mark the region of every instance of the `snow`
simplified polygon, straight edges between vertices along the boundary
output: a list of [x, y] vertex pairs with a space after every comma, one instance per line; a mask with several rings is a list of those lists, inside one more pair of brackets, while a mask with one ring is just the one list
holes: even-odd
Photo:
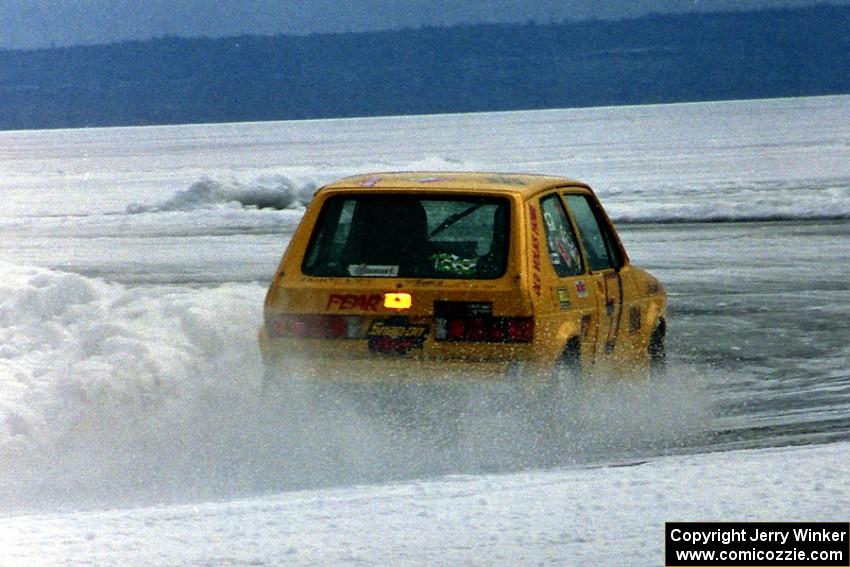
[[[846, 520], [850, 504], [849, 296], [850, 96], [799, 99], [422, 117], [0, 133], [0, 444], [0, 565], [355, 565], [662, 564], [664, 521]], [[669, 382], [605, 387], [567, 405], [560, 427], [562, 445], [545, 447], [521, 419], [473, 411], [448, 449], [425, 432], [397, 431], [349, 409], [324, 414], [297, 397], [291, 403], [264, 403], [256, 339], [265, 288], [314, 188], [343, 175], [376, 170], [461, 170], [534, 171], [590, 181], [615, 220], [639, 223], [619, 227], [632, 260], [651, 269], [667, 287], [671, 302]], [[731, 221], [785, 219], [785, 223], [740, 223]]]
[[136, 213], [183, 210], [192, 210], [223, 203], [238, 203], [240, 206], [281, 209], [302, 207], [311, 200], [317, 186], [310, 184], [299, 187], [288, 178], [279, 175], [257, 178], [247, 185], [234, 180], [228, 184], [206, 178], [193, 183], [188, 189], [180, 191], [159, 206], [131, 205], [127, 209], [129, 213]]
[[147, 565], [151, 566], [264, 565], [657, 565], [663, 562], [664, 521], [846, 521], [848, 512], [850, 442], [816, 447], [794, 447], [684, 456], [605, 467], [573, 468], [500, 475], [454, 476], [439, 479], [294, 492], [231, 501], [87, 512], [51, 513], [0, 518], [0, 554], [8, 567], [38, 565]]

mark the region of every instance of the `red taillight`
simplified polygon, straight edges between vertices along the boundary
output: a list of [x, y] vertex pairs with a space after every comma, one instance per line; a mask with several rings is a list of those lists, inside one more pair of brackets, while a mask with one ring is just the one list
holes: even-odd
[[[445, 337], [440, 337], [439, 331], [437, 337], [438, 339], [443, 338], [447, 340], [465, 340], [465, 333], [466, 331], [465, 320], [461, 319], [449, 319], [445, 321]], [[438, 328], [440, 326], [438, 322]]]
[[528, 343], [533, 342], [534, 332], [534, 318], [485, 317], [451, 317], [447, 318], [436, 318], [436, 340], [502, 343]]
[[336, 315], [276, 315], [269, 318], [266, 325], [270, 337], [275, 338], [285, 337], [306, 338], [325, 338], [329, 339], [344, 338], [358, 338], [360, 334], [360, 317], [351, 317]]
[[473, 341], [486, 341], [489, 336], [489, 328], [488, 321], [482, 318], [473, 318], [467, 320], [466, 331], [466, 340]]
[[508, 325], [508, 336], [511, 342], [533, 342], [534, 334], [534, 318], [513, 318], [511, 319], [507, 319]]
[[347, 327], [345, 319], [341, 316], [324, 316], [324, 338], [339, 338], [345, 336]]
[[499, 324], [493, 324], [488, 327], [488, 336], [487, 341], [490, 342], [501, 343], [505, 342], [509, 335], [505, 331], [505, 325]]

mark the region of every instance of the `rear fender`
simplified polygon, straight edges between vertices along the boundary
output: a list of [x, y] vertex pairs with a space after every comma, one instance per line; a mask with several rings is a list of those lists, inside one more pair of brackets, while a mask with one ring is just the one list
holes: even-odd
[[536, 358], [540, 361], [537, 365], [533, 364], [530, 366], [538, 366], [537, 371], [543, 375], [549, 375], [554, 367], [562, 362], [564, 353], [571, 349], [578, 349], [580, 358], [581, 353], [580, 328], [576, 321], [568, 321], [560, 324], [553, 336], [544, 337], [540, 337], [539, 354]]

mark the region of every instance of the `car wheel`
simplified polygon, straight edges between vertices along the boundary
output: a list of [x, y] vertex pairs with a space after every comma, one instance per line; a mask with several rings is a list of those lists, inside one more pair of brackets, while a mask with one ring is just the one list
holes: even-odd
[[554, 366], [551, 375], [553, 383], [568, 383], [573, 381], [581, 374], [581, 350], [579, 338], [575, 337], [567, 342], [564, 350]]
[[650, 364], [650, 368], [653, 373], [660, 372], [664, 370], [666, 362], [666, 349], [665, 345], [666, 331], [666, 324], [662, 318], [655, 330], [650, 338], [647, 350]]

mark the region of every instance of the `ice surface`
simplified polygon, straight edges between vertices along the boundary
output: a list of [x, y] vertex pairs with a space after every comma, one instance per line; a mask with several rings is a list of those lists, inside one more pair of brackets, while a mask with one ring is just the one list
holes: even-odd
[[340, 176], [378, 170], [489, 170], [546, 173], [584, 179], [596, 188], [615, 222], [717, 222], [733, 220], [844, 220], [850, 217], [850, 154], [845, 125], [850, 122], [850, 97], [832, 97], [656, 106], [340, 120], [18, 132], [0, 132], [0, 193], [5, 197], [0, 217], [0, 258], [25, 265], [43, 265], [127, 282], [174, 283], [214, 283], [224, 281], [266, 281], [299, 218], [297, 207], [308, 200], [314, 188]]
[[[0, 564], [427, 564], [606, 563], [659, 564], [664, 520], [841, 520], [850, 507], [846, 465], [850, 432], [850, 294], [850, 133], [850, 96], [782, 100], [444, 116], [0, 133], [0, 553]], [[554, 436], [547, 437], [520, 413], [494, 414], [487, 391], [469, 398], [461, 425], [420, 431], [394, 427], [345, 406], [262, 396], [256, 338], [265, 288], [314, 188], [340, 176], [367, 171], [412, 169], [529, 171], [577, 177], [593, 184], [619, 227], [632, 260], [651, 269], [666, 285], [670, 300], [670, 375], [665, 383], [595, 388], [567, 398]], [[644, 462], [629, 468], [598, 468], [594, 465]]]

